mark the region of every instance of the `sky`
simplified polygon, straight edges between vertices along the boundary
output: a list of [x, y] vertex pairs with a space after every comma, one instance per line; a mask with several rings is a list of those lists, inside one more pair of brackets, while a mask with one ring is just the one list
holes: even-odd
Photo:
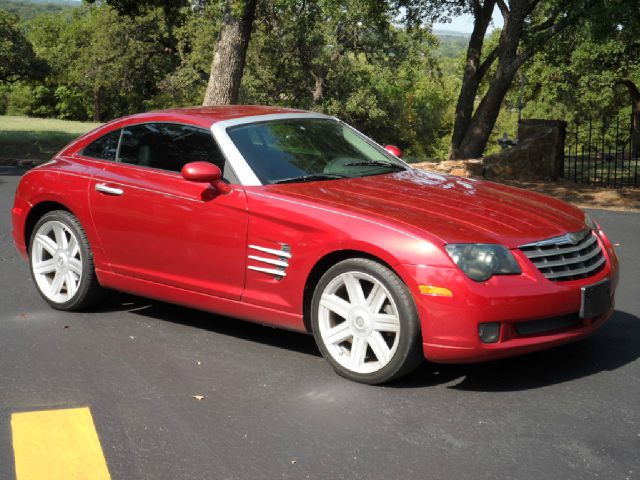
[[[436, 30], [447, 30], [456, 31], [462, 33], [470, 34], [473, 29], [473, 16], [469, 15], [463, 15], [458, 17], [453, 18], [450, 23], [434, 23], [433, 28]], [[497, 6], [493, 11], [492, 24], [489, 28], [487, 33], [488, 33], [497, 27], [502, 27], [503, 23], [503, 20]]]

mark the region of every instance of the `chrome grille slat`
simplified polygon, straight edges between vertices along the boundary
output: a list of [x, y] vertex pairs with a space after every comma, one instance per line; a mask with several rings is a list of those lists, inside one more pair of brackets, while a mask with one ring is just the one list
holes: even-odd
[[[542, 257], [546, 257], [551, 256], [555, 253], [557, 255], [576, 252], [586, 247], [591, 245], [596, 242], [595, 234], [590, 236], [591, 237], [587, 237], [587, 242], [585, 245], [571, 246], [567, 247], [561, 246], [555, 246], [555, 249], [546, 249], [539, 252], [531, 252], [531, 254], [527, 253], [527, 256], [531, 259]], [[520, 249], [529, 248], [529, 246], [521, 246]]]
[[603, 255], [596, 263], [587, 267], [582, 268], [565, 272], [551, 273], [548, 274], [543, 272], [547, 278], [553, 279], [557, 279], [565, 277], [574, 277], [582, 275], [585, 277], [590, 276], [591, 272], [597, 269], [605, 263], [605, 259]]
[[[542, 268], [565, 265], [570, 265], [570, 264], [583, 262], [592, 258], [597, 255], [601, 254], [598, 248], [594, 248], [586, 254], [581, 256], [568, 258], [554, 261], [549, 261], [545, 258], [541, 261], [537, 259], [532, 259], [532, 261], [538, 268]], [[565, 254], [552, 255], [555, 256], [561, 256]]]
[[546, 278], [556, 281], [571, 280], [586, 278], [593, 275], [599, 271], [606, 261], [600, 245], [595, 234], [590, 229], [572, 233], [520, 246], [521, 250]]

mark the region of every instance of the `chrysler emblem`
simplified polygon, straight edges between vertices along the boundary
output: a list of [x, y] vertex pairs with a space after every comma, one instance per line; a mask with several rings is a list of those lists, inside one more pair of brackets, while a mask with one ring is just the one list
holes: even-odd
[[575, 245], [581, 240], [582, 236], [582, 232], [577, 232], [575, 233], [570, 233], [567, 235], [569, 242], [573, 245]]

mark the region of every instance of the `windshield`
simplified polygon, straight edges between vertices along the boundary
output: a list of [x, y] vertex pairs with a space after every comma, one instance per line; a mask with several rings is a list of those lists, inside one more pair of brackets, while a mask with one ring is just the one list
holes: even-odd
[[265, 184], [305, 181], [312, 181], [359, 177], [393, 172], [406, 169], [403, 163], [347, 126], [333, 119], [286, 119], [240, 125], [228, 128], [227, 133], [260, 181]]

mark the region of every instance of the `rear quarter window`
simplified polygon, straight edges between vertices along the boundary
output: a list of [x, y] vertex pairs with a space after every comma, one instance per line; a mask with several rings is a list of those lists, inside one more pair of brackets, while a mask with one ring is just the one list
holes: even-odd
[[82, 150], [81, 155], [98, 159], [115, 161], [117, 154], [121, 131], [122, 130], [118, 129], [100, 137], [88, 145]]

